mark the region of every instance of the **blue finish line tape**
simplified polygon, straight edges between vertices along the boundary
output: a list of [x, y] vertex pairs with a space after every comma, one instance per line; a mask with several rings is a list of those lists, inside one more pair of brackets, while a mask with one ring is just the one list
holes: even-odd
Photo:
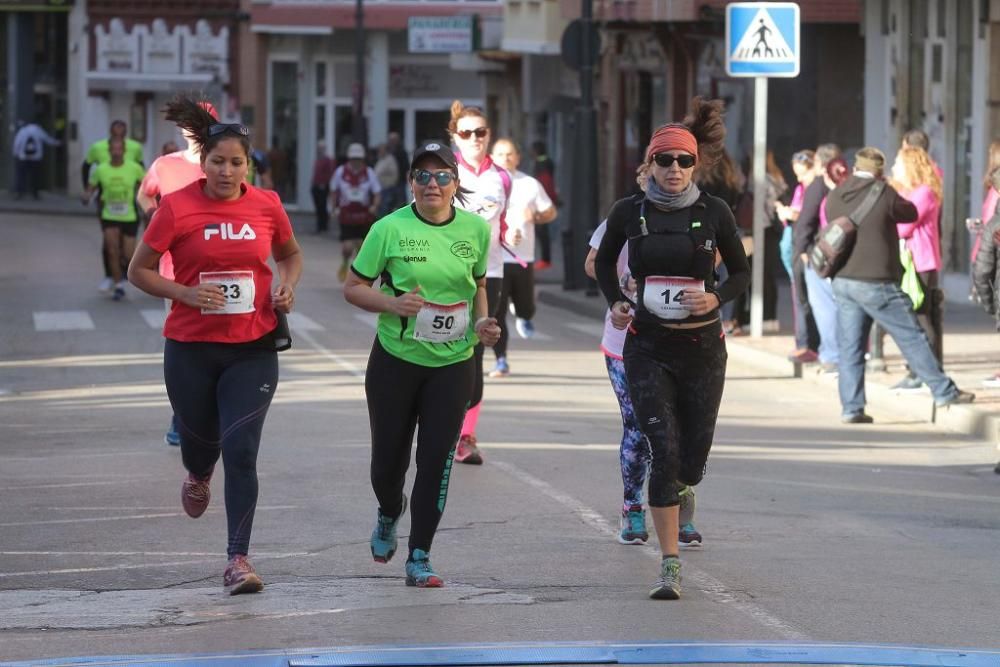
[[835, 644], [780, 642], [667, 642], [612, 643], [608, 642], [514, 643], [447, 645], [374, 646], [182, 655], [85, 657], [0, 663], [0, 667], [291, 667], [452, 666], [607, 664], [655, 665], [714, 664], [773, 664], [894, 666], [903, 667], [1000, 667], [1000, 650], [980, 650], [871, 644]]

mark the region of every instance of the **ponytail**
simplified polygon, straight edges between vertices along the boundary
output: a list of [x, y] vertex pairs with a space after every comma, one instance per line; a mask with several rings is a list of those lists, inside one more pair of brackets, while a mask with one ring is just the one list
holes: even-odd
[[694, 136], [698, 144], [698, 151], [699, 165], [703, 167], [709, 167], [718, 161], [724, 153], [726, 130], [723, 118], [724, 106], [723, 101], [718, 99], [709, 100], [699, 96], [692, 100], [691, 110], [684, 119], [683, 123]]
[[461, 101], [456, 99], [452, 103], [450, 109], [450, 120], [447, 129], [449, 136], [456, 133], [458, 120], [465, 117], [479, 117], [486, 121], [487, 119], [485, 114], [480, 108], [472, 106], [465, 106]]

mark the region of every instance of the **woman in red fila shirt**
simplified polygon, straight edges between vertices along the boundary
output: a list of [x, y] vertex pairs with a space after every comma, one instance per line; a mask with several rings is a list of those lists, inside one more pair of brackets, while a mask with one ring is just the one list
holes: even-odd
[[[291, 311], [303, 261], [289, 221], [276, 194], [245, 184], [251, 147], [245, 126], [219, 123], [193, 99], [182, 102], [176, 123], [197, 139], [205, 177], [163, 198], [129, 266], [129, 280], [147, 293], [174, 301], [165, 324], [164, 372], [167, 391], [178, 422], [183, 463], [188, 473], [182, 487], [182, 504], [187, 514], [196, 519], [206, 510], [210, 497], [209, 483], [220, 454], [225, 468], [225, 501], [228, 524], [228, 563], [224, 576], [224, 589], [231, 594], [258, 592], [264, 586], [247, 557], [258, 492], [256, 461], [264, 419], [278, 382], [276, 347], [277, 314]], [[173, 256], [175, 276], [172, 281], [158, 274], [157, 265], [161, 255], [169, 251]], [[272, 290], [272, 273], [266, 261], [273, 255], [279, 274], [276, 287]]]

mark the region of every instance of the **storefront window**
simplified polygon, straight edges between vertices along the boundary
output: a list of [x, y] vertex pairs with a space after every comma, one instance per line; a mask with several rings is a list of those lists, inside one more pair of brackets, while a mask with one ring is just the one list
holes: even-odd
[[447, 126], [450, 121], [450, 111], [435, 111], [419, 110], [415, 112], [415, 145], [431, 139], [448, 140], [447, 131]]
[[297, 154], [297, 133], [299, 124], [298, 95], [298, 63], [273, 61], [271, 65], [271, 140], [268, 154], [275, 189], [283, 201], [295, 201], [297, 177], [294, 158]]

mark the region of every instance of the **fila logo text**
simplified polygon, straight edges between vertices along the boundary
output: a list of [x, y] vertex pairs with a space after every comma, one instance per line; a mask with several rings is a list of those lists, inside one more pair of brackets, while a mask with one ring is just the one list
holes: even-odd
[[223, 240], [256, 240], [256, 234], [248, 223], [244, 223], [240, 230], [236, 231], [233, 223], [225, 222], [227, 223], [210, 224], [205, 226], [204, 231], [204, 239], [209, 240], [214, 236], [218, 236]]

